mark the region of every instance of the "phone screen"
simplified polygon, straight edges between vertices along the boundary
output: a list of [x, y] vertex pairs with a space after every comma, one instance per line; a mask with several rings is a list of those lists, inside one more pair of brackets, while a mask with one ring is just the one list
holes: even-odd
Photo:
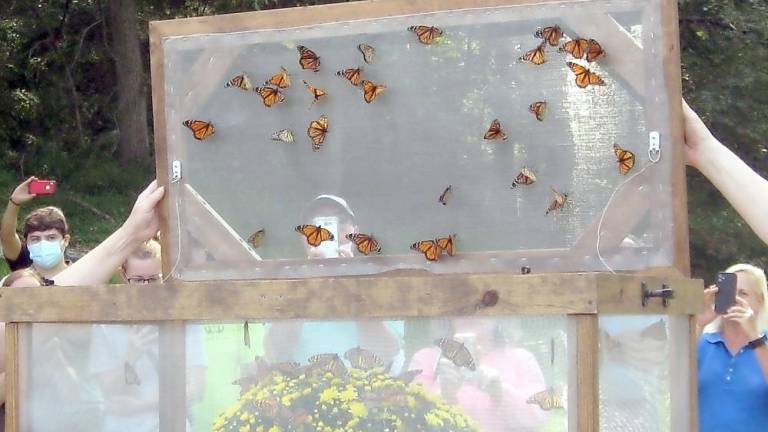
[[729, 308], [735, 304], [737, 279], [737, 275], [734, 273], [729, 273], [721, 272], [717, 274], [716, 284], [718, 288], [715, 298], [715, 312], [718, 314], [725, 314]]
[[314, 249], [321, 254], [323, 258], [335, 258], [339, 256], [338, 248], [339, 246], [339, 242], [338, 217], [315, 217], [312, 223], [328, 230], [333, 234], [335, 240], [324, 241]]

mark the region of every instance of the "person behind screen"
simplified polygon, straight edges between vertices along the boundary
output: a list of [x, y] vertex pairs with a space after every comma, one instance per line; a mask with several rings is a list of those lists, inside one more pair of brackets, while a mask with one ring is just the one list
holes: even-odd
[[[381, 321], [346, 321], [301, 323], [301, 321], [274, 322], [267, 330], [264, 337], [264, 348], [265, 356], [268, 361], [293, 361], [305, 363], [310, 356], [320, 353], [335, 353], [342, 355], [351, 348], [358, 346], [376, 353], [386, 365], [393, 361], [401, 352], [399, 339], [395, 332], [402, 333], [402, 322], [392, 322], [388, 325]], [[355, 232], [354, 214], [344, 199], [333, 195], [320, 195], [311, 202], [304, 211], [302, 220], [309, 224], [320, 225], [331, 230], [337, 242], [324, 242], [318, 247], [310, 247], [302, 236], [301, 241], [305, 248], [307, 257], [311, 259], [346, 257], [353, 257], [353, 244], [345, 236]]]
[[683, 101], [685, 150], [687, 164], [696, 168], [710, 180], [761, 239], [768, 244], [768, 187], [768, 181], [759, 175], [728, 148], [715, 138], [696, 113]]
[[64, 257], [64, 252], [70, 241], [67, 222], [62, 211], [56, 207], [45, 207], [34, 210], [25, 219], [22, 232], [23, 242], [16, 233], [18, 213], [21, 207], [32, 200], [37, 196], [28, 192], [28, 184], [36, 177], [31, 177], [16, 187], [10, 198], [0, 223], [0, 242], [2, 246], [4, 256], [11, 270], [33, 267], [43, 278], [50, 278], [67, 267], [67, 263]]
[[[108, 432], [128, 431], [137, 432], [159, 431], [158, 395], [159, 385], [158, 329], [156, 325], [95, 325], [93, 328], [89, 371], [97, 378], [104, 401], [105, 414], [103, 431]], [[130, 285], [159, 284], [162, 280], [161, 252], [159, 243], [152, 239], [139, 246], [120, 267], [123, 277]], [[187, 403], [192, 405], [202, 399], [205, 380], [206, 362], [202, 347], [202, 334], [199, 326], [188, 325], [186, 329]], [[187, 422], [188, 431], [191, 425]]]
[[465, 367], [459, 368], [441, 354], [441, 349], [436, 346], [424, 348], [416, 352], [410, 362], [408, 370], [423, 370], [414, 380], [433, 393], [439, 394], [450, 403], [460, 405], [465, 413], [481, 426], [481, 430], [490, 432], [501, 431], [533, 431], [540, 430], [548, 418], [548, 413], [535, 404], [526, 403], [531, 396], [547, 388], [543, 374], [534, 356], [526, 349], [510, 347], [506, 342], [498, 320], [493, 318], [468, 317], [451, 320], [452, 338], [466, 344], [472, 354], [476, 367], [474, 372]]
[[701, 432], [731, 431], [756, 432], [766, 430], [768, 423], [768, 348], [765, 335], [768, 328], [768, 293], [764, 270], [748, 264], [735, 264], [725, 271], [737, 274], [736, 303], [723, 315], [719, 316], [714, 309], [714, 301], [718, 288], [713, 286], [705, 290], [705, 310], [697, 316], [697, 326], [704, 331], [699, 339], [697, 356], [699, 399], [699, 423]]

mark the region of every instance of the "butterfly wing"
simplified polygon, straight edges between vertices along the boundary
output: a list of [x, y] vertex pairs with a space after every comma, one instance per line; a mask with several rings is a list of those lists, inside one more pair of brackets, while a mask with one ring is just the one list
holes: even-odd
[[334, 240], [333, 234], [328, 230], [320, 226], [312, 225], [300, 225], [295, 228], [295, 230], [305, 236], [307, 243], [311, 246], [316, 247], [320, 245], [323, 241]]
[[194, 138], [201, 141], [211, 136], [215, 133], [215, 129], [212, 123], [199, 120], [187, 120], [183, 122], [183, 125], [191, 130]]
[[277, 141], [281, 141], [287, 143], [293, 143], [295, 139], [293, 131], [289, 129], [283, 129], [273, 133], [272, 136], [272, 140]]
[[619, 166], [619, 170], [621, 175], [625, 175], [634, 167], [636, 158], [634, 153], [628, 150], [621, 148], [618, 144], [614, 144], [614, 150]]
[[263, 86], [261, 87], [257, 87], [254, 89], [261, 97], [265, 106], [269, 108], [273, 106], [274, 104], [284, 102], [284, 97], [282, 93], [279, 88], [268, 86]]
[[236, 76], [231, 79], [225, 83], [225, 87], [229, 88], [230, 87], [235, 87], [245, 91], [249, 91], [252, 89], [252, 85], [246, 74], [242, 72], [242, 74]]
[[353, 233], [351, 234], [347, 234], [347, 238], [355, 244], [359, 252], [365, 254], [363, 255], [368, 255], [372, 253], [380, 253], [381, 249], [379, 244], [377, 240], [371, 235], [364, 234], [360, 233]]
[[313, 120], [310, 124], [307, 133], [312, 142], [313, 146], [313, 150], [318, 151], [324, 142], [326, 135], [328, 131], [328, 120], [327, 116], [323, 115], [317, 120]]
[[367, 80], [363, 80], [362, 83], [364, 96], [364, 100], [368, 103], [370, 103], [382, 92], [387, 88], [383, 85], [379, 85]]
[[553, 193], [553, 199], [550, 204], [546, 212], [548, 214], [556, 210], [561, 209], [567, 200], [567, 195], [559, 192], [554, 189], [551, 189]]
[[582, 88], [586, 88], [590, 85], [604, 85], [604, 81], [595, 73], [591, 71], [585, 67], [575, 63], [571, 62], [567, 62], [568, 67], [572, 70], [576, 76], [575, 80], [578, 87]]
[[545, 53], [544, 49], [546, 45], [546, 41], [544, 41], [535, 48], [528, 51], [519, 59], [523, 61], [532, 63], [536, 65], [540, 65], [546, 62]]
[[542, 28], [537, 29], [534, 35], [535, 37], [543, 39], [547, 42], [552, 46], [557, 46], [559, 42], [563, 35], [561, 28], [556, 25], [554, 26], [549, 26]]
[[299, 53], [299, 63], [302, 69], [311, 70], [315, 72], [319, 72], [320, 62], [320, 57], [315, 54], [317, 53], [302, 45], [298, 45], [297, 49]]
[[546, 112], [547, 104], [545, 101], [538, 101], [533, 103], [529, 107], [529, 111], [533, 113], [538, 121], [543, 121]]
[[314, 98], [313, 103], [315, 103], [322, 97], [326, 95], [326, 93], [324, 89], [318, 88], [311, 85], [305, 80], [303, 82], [305, 85], [308, 91], [312, 94]]
[[453, 362], [457, 367], [466, 367], [474, 372], [476, 368], [472, 355], [464, 344], [450, 338], [442, 338], [435, 341], [435, 342], [441, 349], [441, 354], [445, 357]]
[[498, 139], [505, 140], [508, 138], [502, 129], [500, 123], [499, 119], [494, 119], [491, 124], [487, 131], [484, 135], [484, 139], [489, 140], [494, 140]]
[[265, 231], [264, 229], [260, 229], [247, 238], [247, 242], [255, 248], [259, 248], [261, 245], [264, 239], [265, 235]]
[[281, 66], [280, 71], [276, 74], [272, 76], [269, 80], [265, 82], [265, 85], [269, 85], [277, 87], [283, 89], [290, 87], [291, 81], [286, 68]]
[[409, 27], [408, 30], [416, 34], [419, 41], [423, 44], [432, 44], [436, 38], [442, 35], [443, 31], [439, 27], [419, 25]]
[[438, 247], [442, 250], [446, 252], [450, 256], [454, 256], [454, 247], [453, 242], [455, 235], [449, 235], [449, 236], [436, 239], [435, 241]]
[[588, 48], [589, 42], [585, 39], [576, 38], [565, 43], [560, 47], [559, 52], [569, 53], [571, 55], [575, 58], [583, 58]]
[[520, 172], [515, 179], [513, 183], [512, 187], [516, 187], [518, 185], [531, 185], [536, 181], [536, 177], [534, 173], [528, 167], [523, 167]]
[[427, 260], [432, 261], [437, 261], [439, 257], [440, 250], [437, 244], [434, 240], [424, 240], [415, 243], [411, 245], [411, 249], [423, 253]]
[[588, 44], [586, 51], [586, 60], [591, 63], [604, 56], [605, 52], [599, 42], [593, 39], [589, 39]]
[[348, 80], [353, 86], [357, 86], [360, 84], [362, 77], [362, 68], [350, 68], [342, 70], [336, 72], [336, 75], [344, 78]]
[[363, 58], [366, 63], [370, 64], [373, 62], [375, 54], [375, 50], [373, 46], [365, 43], [358, 44], [359, 51], [363, 54]]

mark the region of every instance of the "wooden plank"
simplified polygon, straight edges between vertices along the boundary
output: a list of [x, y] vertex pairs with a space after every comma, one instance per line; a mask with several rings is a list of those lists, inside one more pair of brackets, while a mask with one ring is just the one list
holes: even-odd
[[19, 333], [19, 323], [8, 322], [5, 326], [5, 335], [6, 391], [5, 414], [5, 432], [17, 432], [19, 429]]
[[[602, 314], [684, 314], [693, 315], [699, 312], [703, 306], [703, 293], [704, 285], [703, 280], [682, 278], [674, 279], [649, 276], [600, 274], [597, 278], [598, 289], [598, 311]], [[674, 298], [670, 300], [667, 307], [663, 306], [661, 299], [655, 298], [649, 299], [647, 307], [642, 307], [642, 299], [641, 282], [646, 282], [647, 287], [652, 290], [661, 289], [665, 283], [674, 290]]]
[[186, 428], [187, 409], [186, 386], [186, 338], [185, 323], [180, 321], [171, 321], [159, 324], [159, 364], [158, 368], [159, 386], [158, 402], [159, 412], [159, 430], [166, 432], [185, 432]]
[[599, 365], [598, 356], [598, 315], [576, 315], [568, 318], [575, 322], [576, 348], [575, 358], [576, 388], [576, 399], [569, 398], [569, 401], [576, 401], [570, 403], [571, 409], [575, 406], [577, 413], [577, 432], [599, 432], [599, 378], [598, 369]]
[[[23, 322], [95, 322], [240, 319], [355, 319], [364, 317], [372, 319], [461, 315], [485, 315], [595, 313], [597, 308], [595, 291], [597, 274], [512, 275], [508, 274], [385, 276], [310, 279], [304, 280], [192, 282], [173, 281], [164, 285], [136, 285], [80, 287], [33, 287], [28, 289], [0, 291], [0, 320]], [[490, 290], [498, 291], [498, 303], [491, 307], [480, 307], [483, 296]]]

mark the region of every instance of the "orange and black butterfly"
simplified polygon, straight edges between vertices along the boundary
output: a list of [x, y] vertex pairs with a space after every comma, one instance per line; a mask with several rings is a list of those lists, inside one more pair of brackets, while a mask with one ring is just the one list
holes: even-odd
[[336, 72], [336, 75], [347, 79], [353, 86], [357, 86], [360, 84], [362, 77], [362, 68], [358, 67], [359, 68], [350, 68], [342, 70]]
[[523, 167], [513, 182], [511, 187], [514, 188], [520, 185], [531, 185], [536, 181], [536, 177], [533, 171], [526, 167]]
[[384, 367], [383, 360], [378, 355], [368, 350], [363, 349], [358, 346], [345, 351], [344, 358], [348, 360], [353, 368], [364, 370], [369, 370], [378, 367]]
[[426, 259], [430, 261], [437, 261], [441, 252], [440, 248], [435, 240], [422, 240], [411, 245], [411, 249], [419, 252], [423, 253]]
[[542, 28], [537, 29], [533, 36], [543, 39], [547, 42], [552, 46], [557, 46], [559, 42], [563, 35], [563, 33], [560, 27], [556, 25], [552, 26], [549, 26]]
[[376, 97], [386, 89], [386, 86], [379, 84], [374, 84], [373, 82], [366, 80], [362, 80], [361, 84], [363, 89], [364, 99], [367, 103], [371, 103]]
[[550, 388], [536, 393], [527, 399], [525, 403], [538, 405], [542, 410], [547, 411], [554, 409], [560, 409], [564, 408], [564, 398], [562, 389], [556, 389], [550, 386]]
[[604, 56], [605, 52], [599, 42], [593, 39], [589, 39], [589, 41], [586, 56], [586, 60], [591, 63], [595, 61], [599, 58]]
[[262, 99], [265, 106], [269, 108], [276, 104], [284, 101], [284, 96], [278, 87], [266, 86], [256, 87], [254, 90]]
[[571, 54], [574, 58], [578, 58], [580, 59], [586, 56], [586, 60], [590, 63], [605, 55], [605, 53], [599, 42], [593, 39], [584, 39], [578, 38], [567, 42], [560, 47], [559, 51]]
[[279, 72], [271, 77], [270, 79], [265, 82], [265, 85], [269, 85], [274, 86], [278, 88], [284, 89], [290, 87], [291, 83], [290, 77], [286, 68], [281, 65]]
[[187, 120], [183, 122], [183, 125], [191, 130], [194, 138], [201, 141], [211, 136], [215, 133], [215, 129], [212, 122], [207, 122], [199, 120]]
[[323, 241], [334, 241], [334, 235], [328, 230], [318, 225], [298, 225], [295, 229], [295, 231], [305, 236], [307, 243], [311, 246], [316, 247], [320, 245]]
[[280, 407], [277, 399], [270, 397], [271, 398], [256, 401], [256, 405], [258, 409], [260, 415], [268, 417], [275, 417], [278, 413]]
[[448, 200], [452, 192], [452, 186], [448, 185], [444, 190], [440, 196], [438, 201], [443, 205], [447, 205]]
[[450, 256], [454, 256], [454, 247], [453, 243], [454, 243], [455, 234], [452, 234], [446, 237], [437, 238], [435, 241], [437, 245], [441, 250], [446, 252]]
[[368, 255], [372, 253], [381, 253], [381, 248], [378, 242], [373, 235], [369, 235], [360, 233], [351, 233], [346, 235], [346, 238], [355, 244], [359, 252], [365, 255]]
[[311, 85], [305, 80], [303, 82], [305, 85], [308, 91], [312, 94], [314, 98], [312, 104], [314, 104], [319, 101], [320, 98], [327, 95], [327, 94], [324, 89], [318, 88]]
[[311, 121], [307, 131], [307, 135], [311, 138], [313, 150], [318, 151], [323, 144], [327, 134], [328, 130], [328, 119], [326, 115], [322, 115], [319, 119]]
[[614, 143], [613, 147], [619, 166], [619, 170], [621, 175], [625, 175], [634, 167], [636, 158], [634, 153], [628, 150], [621, 148], [618, 144]]
[[358, 44], [358, 49], [363, 55], [364, 60], [367, 64], [371, 64], [374, 59], [375, 51], [374, 47], [370, 45], [365, 43]]
[[561, 193], [551, 187], [553, 194], [553, 199], [550, 204], [545, 214], [548, 214], [563, 207], [567, 200], [568, 195], [565, 193]]
[[302, 45], [298, 45], [297, 49], [299, 53], [299, 63], [302, 69], [311, 70], [315, 72], [319, 72], [320, 62], [320, 57], [316, 55], [316, 53], [308, 48]]
[[545, 51], [546, 41], [544, 41], [535, 48], [528, 51], [523, 55], [519, 59], [523, 61], [532, 63], [536, 65], [540, 65], [546, 62]]
[[507, 136], [504, 132], [501, 127], [500, 121], [498, 119], [494, 119], [486, 133], [484, 135], [484, 140], [495, 140], [499, 139], [503, 140], [507, 140]]
[[225, 87], [228, 88], [233, 87], [238, 88], [245, 91], [249, 91], [252, 89], [252, 85], [249, 79], [245, 73], [242, 73], [232, 78], [225, 83]]
[[473, 358], [467, 347], [462, 343], [450, 338], [440, 338], [435, 341], [436, 345], [441, 348], [441, 355], [450, 360], [458, 367], [465, 367], [472, 371], [476, 370], [476, 366]]
[[415, 33], [422, 44], [432, 44], [436, 38], [442, 36], [443, 32], [440, 28], [433, 26], [429, 26], [419, 25], [417, 26], [412, 26], [408, 27], [408, 31]]
[[575, 81], [578, 87], [582, 88], [586, 88], [590, 85], [604, 85], [605, 83], [601, 77], [587, 68], [578, 64], [571, 62], [567, 62], [568, 67], [576, 74]]
[[265, 229], [260, 229], [254, 233], [250, 236], [248, 237], [247, 242], [254, 248], [259, 248], [263, 242], [263, 241], [265, 237]]
[[538, 121], [543, 121], [546, 113], [547, 105], [546, 101], [537, 101], [529, 105], [529, 111], [534, 114]]

